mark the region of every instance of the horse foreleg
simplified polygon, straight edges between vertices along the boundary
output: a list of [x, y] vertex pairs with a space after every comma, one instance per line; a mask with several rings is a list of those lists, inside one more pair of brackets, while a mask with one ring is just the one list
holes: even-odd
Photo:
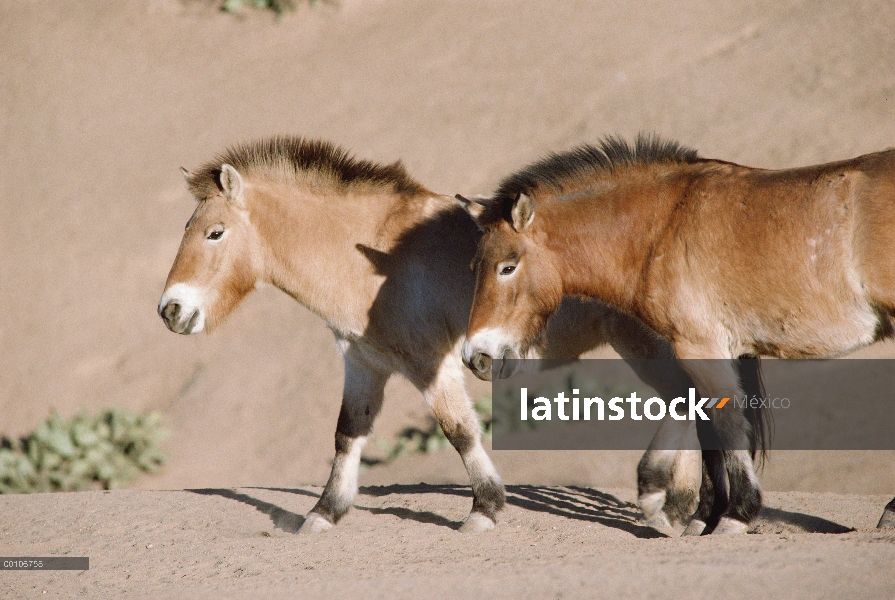
[[358, 488], [358, 475], [361, 455], [374, 421], [382, 405], [384, 388], [388, 377], [367, 365], [360, 355], [360, 351], [350, 344], [344, 354], [345, 376], [343, 398], [335, 436], [335, 456], [330, 477], [318, 502], [307, 516], [299, 533], [315, 533], [331, 529], [353, 504]]
[[493, 529], [496, 523], [496, 513], [505, 505], [505, 490], [501, 479], [481, 443], [481, 428], [478, 416], [465, 388], [462, 367], [454, 353], [447, 357], [434, 382], [424, 390], [424, 395], [447, 438], [460, 455], [470, 478], [473, 496], [472, 510], [460, 529], [461, 532], [478, 532]]
[[891, 500], [885, 508], [882, 516], [877, 525], [877, 528], [895, 528], [895, 499]]
[[[638, 501], [643, 512], [645, 523], [659, 530], [669, 531], [674, 523], [687, 520], [696, 509], [700, 496], [700, 483], [702, 479], [702, 462], [695, 428], [692, 423], [680, 422], [669, 418], [663, 420], [638, 465]], [[688, 375], [675, 360], [675, 353], [669, 341], [657, 334], [635, 318], [604, 306], [600, 321], [602, 334], [642, 381], [657, 390], [662, 397], [672, 398], [684, 394], [692, 384]]]

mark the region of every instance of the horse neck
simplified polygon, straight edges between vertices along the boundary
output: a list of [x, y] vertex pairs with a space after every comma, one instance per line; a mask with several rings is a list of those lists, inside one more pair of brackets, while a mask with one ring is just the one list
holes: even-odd
[[333, 192], [328, 194], [292, 186], [257, 183], [253, 187], [253, 200], [249, 207], [253, 223], [260, 239], [264, 264], [262, 279], [284, 291], [325, 320], [330, 327], [345, 336], [361, 335], [367, 325], [368, 311], [384, 278], [376, 272], [376, 268], [359, 248], [387, 248], [391, 240], [383, 239], [383, 226], [402, 198], [396, 195]]
[[595, 298], [628, 312], [637, 313], [636, 299], [646, 264], [658, 238], [669, 204], [667, 194], [661, 194], [654, 183], [636, 183], [616, 186], [595, 195], [584, 195], [568, 200], [556, 199], [540, 210], [547, 218], [541, 223], [551, 223], [553, 231], [545, 231], [549, 249], [563, 284], [563, 294]]

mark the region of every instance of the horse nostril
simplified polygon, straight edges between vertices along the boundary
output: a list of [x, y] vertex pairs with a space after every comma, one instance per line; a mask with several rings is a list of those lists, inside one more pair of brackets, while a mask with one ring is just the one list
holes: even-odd
[[470, 365], [475, 371], [482, 373], [491, 372], [492, 358], [486, 354], [478, 351], [472, 358]]
[[172, 324], [176, 322], [180, 314], [181, 307], [178, 303], [174, 302], [169, 302], [164, 308], [161, 315], [163, 319], [167, 322]]

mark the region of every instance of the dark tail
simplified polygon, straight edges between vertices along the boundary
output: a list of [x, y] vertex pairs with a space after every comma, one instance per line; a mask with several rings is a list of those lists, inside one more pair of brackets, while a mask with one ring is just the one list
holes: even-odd
[[[773, 425], [772, 415], [768, 408], [752, 408], [748, 406], [744, 409], [744, 414], [751, 426], [750, 433], [750, 451], [758, 469], [763, 467], [767, 459], [767, 453], [770, 448]], [[737, 366], [742, 389], [748, 398], [756, 397], [761, 398], [766, 397], [764, 384], [761, 373], [760, 359], [756, 356], [744, 355], [737, 360]]]

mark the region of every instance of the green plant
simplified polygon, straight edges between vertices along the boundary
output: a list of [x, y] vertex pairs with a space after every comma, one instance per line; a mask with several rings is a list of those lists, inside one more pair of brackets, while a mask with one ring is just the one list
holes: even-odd
[[[434, 417], [428, 416], [426, 425], [422, 428], [416, 427], [408, 427], [400, 432], [394, 442], [378, 439], [377, 444], [386, 455], [385, 459], [381, 460], [371, 459], [364, 459], [364, 463], [368, 465], [387, 463], [409, 454], [433, 452], [449, 446], [450, 444]], [[492, 421], [491, 401], [490, 397], [484, 397], [476, 402], [474, 406], [480, 418], [482, 424], [483, 436], [487, 439], [491, 437]]]
[[160, 414], [137, 415], [125, 410], [111, 409], [93, 418], [81, 412], [69, 421], [54, 413], [31, 434], [15, 442], [4, 438], [0, 450], [0, 493], [28, 493], [121, 488], [143, 472], [155, 472], [167, 458], [158, 445], [168, 434], [162, 426]]
[[[221, 7], [226, 12], [239, 12], [245, 7], [270, 10], [279, 15], [296, 10], [297, 4], [297, 0], [223, 0]], [[306, 0], [310, 7], [329, 0]]]
[[271, 10], [279, 15], [291, 11], [295, 10], [295, 5], [294, 0], [223, 0], [222, 9], [227, 12], [238, 12], [247, 5], [256, 8]]

